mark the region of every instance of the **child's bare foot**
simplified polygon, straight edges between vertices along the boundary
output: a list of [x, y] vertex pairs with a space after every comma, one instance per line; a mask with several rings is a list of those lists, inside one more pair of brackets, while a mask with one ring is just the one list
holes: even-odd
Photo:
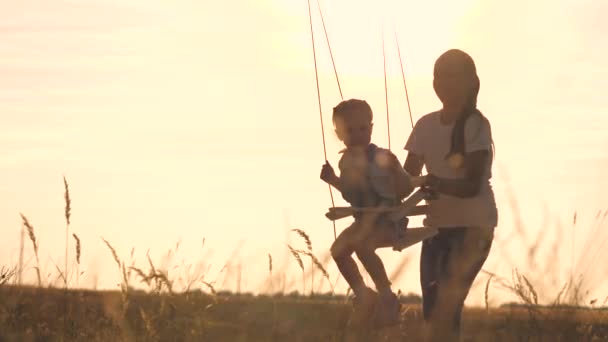
[[389, 292], [381, 292], [378, 298], [377, 309], [375, 313], [374, 322], [376, 327], [384, 327], [391, 326], [399, 324], [400, 311], [401, 305], [397, 297], [394, 293], [389, 291]]
[[355, 296], [353, 300], [353, 310], [350, 318], [348, 324], [349, 327], [358, 328], [369, 326], [376, 310], [378, 295], [375, 291], [367, 287]]

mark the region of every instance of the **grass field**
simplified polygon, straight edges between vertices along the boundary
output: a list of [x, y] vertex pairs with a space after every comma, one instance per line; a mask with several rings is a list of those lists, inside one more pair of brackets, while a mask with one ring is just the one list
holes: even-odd
[[[25, 215], [21, 215], [26, 240], [32, 247], [34, 265], [26, 268], [35, 270], [37, 283], [28, 286], [21, 283], [20, 272], [27, 265], [0, 266], [0, 342], [9, 341], [344, 341], [345, 327], [352, 305], [350, 297], [328, 293], [309, 294], [313, 283], [323, 281], [333, 286], [326, 268], [329, 258], [319, 260], [312, 251], [312, 243], [305, 231], [294, 229], [305, 245], [304, 250], [287, 246], [293, 260], [301, 269], [303, 287], [310, 285], [306, 294], [281, 292], [273, 295], [259, 295], [232, 293], [215, 288], [215, 281], [208, 282], [203, 274], [190, 274], [190, 266], [185, 266], [188, 279], [171, 279], [168, 269], [155, 265], [148, 254], [146, 269], [136, 266], [134, 261], [122, 260], [110, 242], [103, 240], [119, 272], [119, 291], [76, 290], [73, 285], [81, 273], [80, 266], [81, 247], [79, 237], [70, 231], [71, 204], [68, 184], [65, 180], [65, 253], [67, 257], [69, 241], [73, 240], [74, 258], [63, 265], [55, 265], [55, 281], [51, 281], [49, 272], [41, 270], [38, 249], [39, 243], [34, 228]], [[604, 308], [608, 299], [587, 299], [579, 281], [568, 281], [556, 293], [535, 287], [526, 276], [515, 271], [510, 281], [490, 273], [485, 285], [485, 307], [466, 307], [463, 316], [463, 341], [608, 341], [608, 310]], [[418, 341], [422, 340], [423, 326], [419, 296], [411, 294], [405, 296], [400, 294], [402, 309], [400, 325], [391, 331], [389, 340]], [[492, 282], [511, 292], [519, 302], [495, 308], [489, 305], [489, 289]], [[540, 239], [536, 239], [527, 245], [528, 257], [534, 269]], [[272, 287], [272, 279], [279, 279], [283, 270], [273, 270], [273, 258], [268, 254], [268, 278]], [[359, 337], [361, 341], [386, 340], [386, 330]], [[586, 248], [591, 257], [586, 263], [593, 262], [605, 243], [600, 239], [598, 249]], [[541, 276], [551, 278], [555, 273], [546, 267]], [[608, 214], [597, 214], [598, 228]], [[538, 298], [552, 298], [546, 303]], [[23, 255], [24, 240], [19, 247]]]
[[[220, 294], [213, 295], [199, 291], [179, 294], [111, 291], [81, 291], [46, 288], [4, 286], [0, 291], [0, 341], [342, 341], [345, 324], [351, 308], [347, 298], [338, 296], [300, 297], [295, 295], [275, 297]], [[608, 341], [608, 310], [594, 310], [563, 307], [548, 308], [519, 306], [492, 308], [466, 308], [464, 315], [463, 329], [466, 341]], [[399, 340], [418, 341], [421, 337], [421, 313], [419, 304], [403, 303]], [[376, 333], [376, 339], [381, 339], [382, 333]]]

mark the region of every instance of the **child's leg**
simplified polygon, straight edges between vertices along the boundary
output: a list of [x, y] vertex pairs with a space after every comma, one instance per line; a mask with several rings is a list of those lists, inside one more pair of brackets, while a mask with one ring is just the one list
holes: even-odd
[[370, 231], [366, 238], [361, 240], [361, 243], [357, 246], [356, 253], [361, 262], [372, 279], [379, 294], [379, 306], [376, 315], [375, 323], [379, 326], [390, 326], [398, 323], [401, 306], [397, 297], [391, 290], [391, 284], [382, 260], [376, 253], [376, 249], [391, 246], [396, 236], [396, 231], [392, 225], [384, 225], [380, 224]]
[[386, 271], [383, 263], [381, 259], [377, 254], [374, 249], [365, 247], [357, 249], [356, 252], [358, 258], [372, 279], [376, 288], [379, 293], [384, 292], [389, 292], [392, 290], [390, 288], [391, 284]]
[[352, 255], [361, 238], [359, 226], [356, 221], [354, 224], [344, 230], [337, 238], [331, 247], [331, 253], [342, 275], [353, 291], [355, 296], [353, 302], [354, 306], [354, 310], [349, 319], [348, 325], [349, 331], [353, 329], [357, 331], [366, 327], [370, 321], [370, 318], [374, 311], [376, 304], [376, 293], [371, 289], [366, 286], [355, 262]]
[[351, 256], [355, 250], [356, 242], [358, 238], [358, 234], [356, 224], [354, 223], [340, 233], [330, 248], [331, 254], [340, 272], [350, 287], [356, 295], [360, 294], [366, 287], [364, 281], [354, 260]]
[[475, 278], [488, 256], [492, 242], [493, 234], [493, 229], [485, 228], [465, 228], [457, 230], [453, 229], [447, 230], [442, 234], [440, 242], [434, 247], [442, 249], [435, 259], [436, 265], [435, 270], [437, 277], [436, 284], [431, 293], [431, 300], [425, 308], [425, 319], [429, 324], [430, 337], [432, 341], [455, 339], [459, 336], [462, 310], [465, 301], [471, 286]]
[[391, 230], [384, 227], [377, 227], [377, 229], [371, 231], [366, 237], [367, 238], [361, 240], [359, 245], [356, 247], [355, 252], [358, 258], [372, 279], [378, 292], [381, 293], [392, 293], [391, 288], [391, 284], [384, 265], [381, 259], [376, 253], [376, 249], [390, 246], [394, 237]]

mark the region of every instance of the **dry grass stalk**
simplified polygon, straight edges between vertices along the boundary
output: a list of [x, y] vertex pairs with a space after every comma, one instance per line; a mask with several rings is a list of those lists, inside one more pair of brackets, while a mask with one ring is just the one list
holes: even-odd
[[392, 283], [393, 282], [398, 279], [405, 270], [406, 270], [407, 266], [411, 260], [411, 258], [406, 256], [404, 257], [403, 257], [399, 264], [395, 267], [394, 271], [390, 274], [389, 279]]
[[272, 257], [270, 253], [268, 253], [269, 273], [272, 274], [273, 266], [273, 262]]
[[[295, 249], [288, 245], [290, 252], [294, 257], [298, 263], [304, 274], [303, 262], [300, 255], [308, 256], [311, 260], [311, 276], [314, 270], [313, 266], [316, 266], [322, 273], [325, 279], [327, 279], [330, 285], [333, 294], [333, 286], [329, 277], [329, 275], [322, 262], [311, 252], [304, 250]], [[311, 277], [313, 281], [315, 279]], [[312, 287], [311, 290], [312, 292]]]
[[[303, 253], [308, 255], [312, 255], [312, 241], [310, 241], [310, 238], [306, 232], [301, 229], [293, 229], [291, 230], [295, 232], [299, 235], [300, 235], [306, 244], [306, 248], [308, 251], [308, 253]], [[314, 262], [311, 257], [310, 264], [310, 289], [311, 295], [314, 288], [315, 278], [315, 270], [313, 266]]]
[[533, 303], [536, 305], [538, 305], [538, 296], [534, 288], [531, 283], [526, 276], [522, 275], [522, 277], [529, 290], [530, 294], [532, 295]]
[[303, 291], [303, 295], [305, 292], [305, 286], [304, 267], [303, 262], [300, 256], [298, 251], [294, 249], [289, 245], [288, 246], [288, 247], [292, 255], [298, 264], [302, 271]]
[[127, 270], [124, 262], [122, 262], [121, 267], [122, 275], [123, 279], [123, 283], [121, 287], [125, 292], [128, 291], [129, 285], [129, 278], [127, 274]]
[[161, 272], [159, 272], [147, 275], [140, 269], [135, 267], [129, 267], [129, 269], [135, 272], [141, 279], [141, 281], [145, 282], [149, 287], [152, 281], [154, 281], [155, 285], [153, 290], [159, 292], [162, 290], [162, 285], [164, 285], [170, 293], [173, 293], [173, 286], [172, 282], [168, 279], [167, 275]]
[[554, 299], [553, 304], [554, 306], [559, 305], [561, 304], [562, 296], [567, 292], [569, 288], [572, 283], [572, 279], [571, 279], [565, 283], [558, 293], [555, 300]]
[[0, 269], [0, 286], [7, 284], [16, 274], [16, 269], [14, 268], [7, 268], [3, 266]]
[[154, 265], [152, 261], [148, 251], [146, 254], [150, 269], [147, 274], [141, 269], [134, 266], [134, 261], [130, 267], [123, 266], [123, 277], [126, 281], [130, 276], [131, 272], [133, 272], [141, 278], [141, 281], [145, 283], [149, 286], [154, 282], [154, 287], [152, 290], [159, 293], [162, 289], [163, 285], [166, 287], [169, 293], [173, 293], [173, 282], [169, 280], [168, 275], [157, 269]]
[[525, 303], [529, 305], [538, 305], [538, 300], [536, 292], [531, 284], [526, 277], [522, 275], [515, 269], [513, 275], [513, 279], [514, 279], [512, 287], [513, 292]]
[[202, 283], [208, 287], [211, 291], [211, 292], [213, 295], [217, 295], [217, 293], [212, 283], [206, 282], [207, 281], [202, 281]]
[[491, 281], [493, 277], [493, 275], [490, 275], [486, 283], [484, 294], [484, 299], [485, 303], [486, 311], [489, 312], [489, 289]]
[[212, 296], [213, 301], [216, 303], [218, 302], [217, 293], [215, 288], [212, 283], [207, 282], [205, 281], [201, 281], [206, 287], [210, 289]]
[[288, 247], [292, 255], [298, 264], [300, 268], [304, 271], [304, 266], [301, 258], [297, 250], [293, 249], [289, 244]]
[[119, 268], [121, 272], [121, 274], [123, 279], [120, 285], [121, 289], [122, 308], [122, 312], [123, 320], [127, 315], [128, 310], [130, 303], [130, 297], [129, 290], [130, 292], [129, 280], [127, 274], [126, 267], [124, 262], [123, 261]]
[[312, 263], [321, 271], [325, 278], [329, 281], [329, 275], [328, 273], [322, 264], [315, 255], [309, 252], [303, 252], [304, 255], [306, 255], [311, 258]]
[[141, 279], [144, 282], [149, 286], [150, 282], [150, 278], [140, 269], [133, 266], [132, 265], [129, 269], [135, 272]]
[[153, 263], [149, 254], [149, 249], [146, 254], [148, 262], [149, 262], [150, 268], [150, 275], [154, 274], [156, 273], [156, 269]]
[[145, 329], [149, 339], [150, 338], [155, 339], [156, 335], [157, 337], [157, 332], [151, 319], [150, 318], [140, 306], [139, 311], [140, 315], [144, 324]]
[[[173, 294], [173, 285], [171, 281], [168, 278], [167, 274], [166, 274], [162, 272], [157, 272], [153, 277], [153, 279], [158, 281], [158, 283], [162, 285], [163, 284], [165, 285], [170, 294]], [[161, 288], [159, 285], [159, 289]]]
[[76, 244], [75, 248], [76, 254], [76, 260], [78, 265], [80, 265], [81, 251], [81, 242], [78, 236], [74, 233], [72, 235], [74, 239]]
[[79, 281], [80, 273], [79, 269], [81, 258], [81, 242], [79, 237], [74, 233], [72, 235], [75, 241], [75, 245], [76, 261], [77, 262], [76, 269], [76, 280], [77, 286], [79, 285]]
[[23, 224], [26, 228], [28, 233], [29, 238], [32, 243], [35, 254], [37, 265], [35, 268], [38, 282], [38, 286], [42, 286], [41, 276], [40, 271], [40, 267], [38, 251], [38, 244], [35, 236], [34, 229], [34, 228], [29, 221], [25, 215], [21, 214], [20, 215], [22, 219], [23, 223]]
[[303, 238], [306, 244], [308, 251], [312, 253], [312, 245], [311, 240], [307, 233], [304, 231], [300, 229], [292, 229], [292, 231], [294, 231]]
[[67, 181], [65, 177], [63, 179], [64, 183], [64, 187], [65, 193], [64, 192], [65, 206], [65, 216], [67, 224], [68, 225], [70, 225], [71, 211], [71, 201], [69, 191], [69, 186]]
[[71, 202], [68, 183], [65, 177], [63, 177], [64, 185], [64, 190], [65, 208], [64, 215], [66, 220], [65, 243], [65, 257], [64, 274], [66, 275], [64, 278], [65, 284], [66, 289], [68, 285], [67, 280], [68, 269], [69, 239], [69, 230], [71, 214]]
[[19, 259], [17, 279], [17, 283], [18, 285], [22, 285], [22, 278], [24, 261], [24, 255], [25, 235], [25, 229], [22, 227], [20, 231], [20, 238], [19, 255]]
[[570, 300], [569, 300], [572, 305], [576, 305], [581, 303], [583, 301], [583, 297], [584, 293], [582, 288], [584, 279], [582, 275], [581, 275], [576, 283], [573, 282], [573, 283], [571, 291]]
[[268, 253], [268, 265], [269, 277], [270, 289], [271, 293], [273, 289], [272, 282], [272, 278], [273, 262], [272, 257], [270, 253]]
[[155, 291], [160, 292], [162, 288], [162, 287], [163, 282], [158, 280], [162, 279], [157, 276], [162, 273], [155, 267], [149, 254], [149, 249], [146, 254], [147, 259], [150, 266], [150, 270], [149, 272], [148, 279], [153, 280], [155, 280]]
[[67, 278], [62, 271], [58, 265], [54, 262], [53, 263], [54, 267], [55, 266], [58, 273], [58, 279], [63, 279], [64, 284], [67, 283]]
[[102, 238], [103, 241], [107, 246], [110, 250], [114, 259], [117, 264], [118, 268], [121, 273], [122, 279], [120, 286], [121, 290], [122, 304], [122, 312], [123, 316], [126, 315], [128, 309], [129, 303], [129, 285], [127, 273], [125, 264], [120, 259], [116, 251], [113, 247], [109, 242]]
[[121, 262], [116, 252], [116, 251], [110, 243], [103, 238], [102, 239], [103, 241], [107, 246], [110, 250], [115, 261], [120, 271], [121, 267]]
[[26, 228], [28, 232], [29, 237], [33, 245], [33, 246], [35, 253], [38, 253], [38, 246], [35, 235], [33, 226], [32, 226], [27, 218], [22, 214], [20, 214], [23, 222], [23, 224]]

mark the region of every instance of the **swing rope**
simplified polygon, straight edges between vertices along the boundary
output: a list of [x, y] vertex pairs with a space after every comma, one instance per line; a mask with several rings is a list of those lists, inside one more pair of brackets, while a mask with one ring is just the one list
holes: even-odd
[[390, 125], [389, 107], [388, 98], [387, 78], [386, 65], [385, 43], [384, 34], [384, 27], [382, 30], [382, 41], [383, 63], [384, 78], [385, 98], [386, 113], [387, 125], [388, 147], [389, 151], [391, 150], [391, 146]]
[[[310, 0], [308, 0], [308, 7], [310, 27], [312, 46], [315, 74], [317, 93], [319, 111], [321, 127], [322, 138], [323, 144], [324, 158], [327, 163], [327, 151], [325, 137], [323, 118], [320, 91], [316, 55], [312, 17], [310, 2]], [[328, 185], [332, 206], [333, 209], [335, 206], [331, 185]], [[335, 222], [332, 222], [334, 231], [334, 239], [337, 238]]]
[[407, 87], [406, 83], [406, 79], [404, 74], [404, 70], [399, 44], [399, 39], [398, 41], [396, 30], [395, 30], [394, 34], [398, 53], [401, 70], [402, 77], [405, 90], [406, 98], [411, 125], [412, 129], [414, 128], [412, 112], [411, 111], [409, 96]]
[[319, 0], [317, 0], [317, 3], [322, 24], [324, 30], [325, 36], [327, 42], [328, 48], [330, 55], [337, 83], [339, 92], [340, 94], [341, 100], [344, 100], [341, 87], [338, 76], [337, 70], [335, 64], [333, 55], [325, 24], [324, 18], [322, 12]]
[[[315, 43], [310, 0], [307, 0], [312, 48], [314, 65], [318, 104], [322, 138], [324, 158], [327, 163], [327, 150], [324, 127], [321, 99]], [[386, 110], [387, 127], [388, 145], [388, 149], [391, 150], [390, 118], [388, 96], [388, 87], [386, 65], [385, 36], [383, 26], [382, 32], [383, 67], [384, 77], [385, 102]], [[343, 94], [336, 67], [321, 7], [319, 0], [317, 0], [317, 5], [323, 28], [337, 84], [341, 99], [343, 100]], [[406, 97], [411, 126], [414, 127], [409, 96], [398, 38], [395, 30], [394, 34], [397, 48], [401, 71]], [[335, 204], [331, 185], [328, 185], [332, 207], [335, 208]], [[335, 222], [332, 220], [334, 232], [334, 240], [337, 236]]]

